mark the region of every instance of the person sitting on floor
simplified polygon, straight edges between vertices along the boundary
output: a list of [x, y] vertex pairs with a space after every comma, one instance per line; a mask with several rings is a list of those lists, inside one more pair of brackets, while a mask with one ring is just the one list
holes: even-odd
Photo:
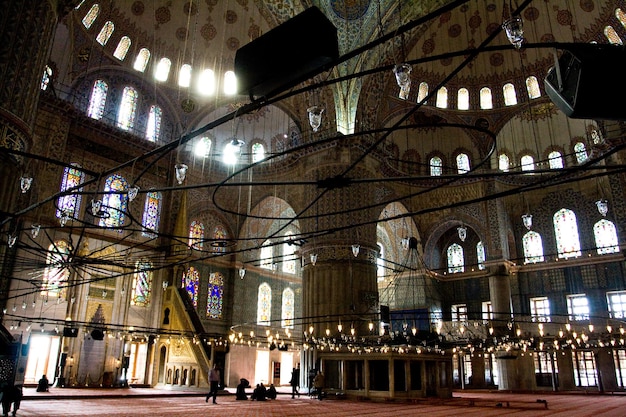
[[267, 391], [267, 398], [273, 400], [275, 400], [277, 397], [277, 392], [275, 388], [274, 384], [270, 384], [270, 386], [268, 390]]
[[247, 400], [248, 398], [244, 389], [250, 386], [248, 380], [244, 378], [241, 378], [236, 390], [236, 400]]
[[257, 386], [254, 390], [251, 399], [254, 400], [261, 401], [265, 401], [267, 400], [266, 395], [266, 389], [262, 382], [261, 384], [257, 384]]
[[48, 392], [49, 390], [49, 380], [48, 380], [46, 375], [44, 374], [40, 380], [39, 379], [36, 391], [37, 392]]

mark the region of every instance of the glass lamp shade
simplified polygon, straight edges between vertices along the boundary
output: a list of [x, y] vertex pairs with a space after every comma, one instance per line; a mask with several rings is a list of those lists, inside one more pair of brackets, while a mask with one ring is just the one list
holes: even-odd
[[354, 256], [354, 257], [358, 257], [360, 250], [360, 245], [357, 244], [353, 244], [352, 247], [352, 252]]
[[128, 197], [129, 201], [133, 201], [136, 197], [137, 196], [140, 189], [140, 187], [135, 185], [128, 188]]
[[185, 164], [177, 164], [176, 163], [175, 168], [176, 179], [179, 185], [183, 183], [184, 182], [186, 177], [186, 173], [189, 167]]
[[32, 184], [33, 178], [28, 176], [29, 175], [25, 175], [20, 178], [20, 185], [21, 191], [22, 193], [26, 193], [30, 188]]
[[398, 86], [400, 87], [399, 98], [403, 99], [407, 99], [409, 95], [411, 82], [410, 75], [412, 68], [409, 64], [404, 63], [395, 65], [393, 71], [395, 75]]
[[69, 219], [69, 216], [66, 211], [63, 211], [60, 216], [59, 221], [61, 227], [64, 227]]
[[516, 49], [520, 49], [524, 40], [523, 19], [519, 16], [514, 16], [504, 22], [502, 26], [505, 31], [509, 41]]
[[324, 111], [324, 108], [319, 106], [312, 106], [307, 109], [309, 120], [310, 125], [313, 130], [313, 132], [317, 132], [321, 125], [322, 119], [322, 115]]
[[608, 201], [604, 199], [599, 199], [601, 200], [596, 201], [596, 205], [599, 213], [603, 216], [607, 216], [606, 215], [608, 212]]
[[532, 215], [527, 213], [527, 214], [522, 215], [522, 218], [524, 226], [529, 230], [531, 229], [533, 223], [532, 220]]
[[463, 242], [464, 242], [467, 236], [467, 228], [463, 226], [461, 226], [457, 228], [459, 239]]
[[246, 272], [245, 268], [241, 268], [240, 267], [239, 272], [240, 279], [244, 279], [244, 277], [246, 273]]
[[310, 255], [311, 264], [314, 266], [316, 265], [318, 257], [318, 254], [316, 253], [314, 253]]
[[37, 238], [39, 234], [41, 227], [39, 224], [33, 224], [31, 227], [31, 234], [33, 239]]
[[8, 234], [8, 245], [10, 248], [14, 246], [17, 240], [17, 235], [12, 234]]
[[91, 211], [93, 216], [99, 216], [100, 214], [102, 202], [101, 200], [92, 200], [91, 203]]

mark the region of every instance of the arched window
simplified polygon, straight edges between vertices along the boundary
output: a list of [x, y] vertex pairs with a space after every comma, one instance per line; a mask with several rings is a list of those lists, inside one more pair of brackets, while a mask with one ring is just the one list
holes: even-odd
[[224, 83], [223, 88], [224, 94], [228, 95], [232, 95], [236, 94], [237, 90], [237, 82], [235, 73], [232, 71], [226, 71], [224, 75]]
[[576, 156], [577, 163], [579, 164], [583, 163], [588, 159], [588, 155], [586, 149], [586, 147], [584, 143], [579, 141], [575, 143], [574, 147], [574, 151]]
[[538, 81], [536, 77], [534, 76], [529, 76], [526, 80], [526, 84], [528, 95], [530, 99], [535, 99], [540, 97], [541, 93]]
[[294, 291], [290, 288], [286, 288], [282, 294], [281, 322], [281, 327], [287, 329], [294, 329], [295, 304], [295, 298]]
[[179, 74], [178, 81], [178, 85], [181, 87], [189, 87], [190, 85], [191, 79], [192, 69], [191, 65], [187, 64], [183, 64], [180, 69]]
[[447, 105], [448, 99], [448, 95], [447, 88], [445, 87], [441, 87], [437, 92], [436, 103], [436, 107], [441, 108], [447, 108], [448, 104]]
[[68, 243], [63, 240], [53, 242], [48, 248], [46, 260], [46, 267], [43, 274], [42, 290], [41, 293], [43, 296], [54, 297], [61, 299], [65, 297], [67, 282], [71, 271], [63, 265], [69, 265], [70, 247]]
[[114, 26], [113, 22], [109, 21], [106, 21], [96, 38], [96, 41], [103, 46], [107, 43], [110, 38], [110, 37], [114, 31]]
[[152, 142], [156, 142], [159, 137], [161, 127], [162, 111], [160, 107], [156, 105], [152, 105], [149, 111], [149, 115], [146, 130], [146, 139]]
[[269, 240], [266, 240], [263, 244], [260, 250], [260, 267], [264, 269], [272, 269], [273, 261], [273, 249]]
[[53, 72], [50, 66], [46, 65], [44, 69], [44, 70], [40, 86], [41, 90], [45, 91], [49, 85], [52, 79]]
[[198, 295], [199, 279], [199, 272], [194, 267], [190, 267], [185, 275], [183, 273], [182, 283], [183, 287], [186, 291], [189, 297], [193, 304], [194, 308], [197, 308]]
[[460, 88], [457, 93], [457, 106], [458, 110], [469, 110], [470, 105], [470, 101], [469, 92], [466, 88]]
[[95, 80], [90, 99], [90, 101], [87, 113], [89, 117], [97, 120], [101, 119], [104, 113], [106, 100], [108, 89], [108, 84], [103, 80]]
[[522, 171], [532, 171], [535, 169], [534, 162], [534, 158], [530, 155], [523, 155], [520, 160], [521, 164], [521, 167]]
[[604, 34], [609, 42], [610, 43], [614, 45], [623, 45], [623, 41], [615, 30], [611, 25], [607, 25], [604, 30]]
[[127, 36], [123, 36], [118, 43], [115, 50], [113, 54], [115, 58], [116, 58], [121, 61], [123, 61], [124, 60], [131, 45], [131, 39]]
[[556, 151], [551, 151], [548, 156], [549, 164], [550, 169], [560, 169], [564, 168], [563, 159], [560, 152]]
[[289, 231], [284, 238], [284, 242], [282, 245], [283, 252], [282, 269], [285, 273], [295, 274], [296, 270], [296, 265], [295, 246], [292, 240], [293, 235]]
[[157, 65], [154, 76], [157, 81], [165, 82], [168, 79], [171, 66], [171, 60], [165, 57], [160, 59], [159, 63]]
[[207, 306], [206, 317], [213, 319], [222, 319], [223, 309], [224, 276], [221, 272], [210, 273], [208, 285]]
[[133, 67], [136, 70], [140, 72], [144, 72], [148, 64], [150, 57], [150, 51], [146, 48], [142, 48], [139, 52], [135, 60]]
[[485, 265], [486, 257], [485, 247], [482, 241], [479, 241], [476, 246], [477, 257], [477, 261], [479, 270], [483, 270], [485, 269]]
[[265, 159], [265, 150], [263, 144], [257, 142], [252, 145], [252, 162], [257, 162], [262, 160]]
[[223, 162], [227, 165], [235, 165], [237, 162], [241, 153], [241, 145], [234, 141], [229, 140], [224, 147], [223, 152]]
[[435, 156], [431, 158], [429, 163], [430, 169], [430, 175], [433, 176], [441, 176], [442, 174], [442, 161], [440, 157]]
[[202, 250], [203, 246], [204, 234], [204, 225], [200, 222], [195, 220], [191, 222], [189, 230], [189, 247], [196, 250]]
[[464, 174], [470, 171], [470, 163], [468, 155], [464, 153], [459, 153], [456, 158], [457, 168], [457, 172], [460, 174]]
[[257, 325], [270, 326], [271, 314], [271, 287], [266, 283], [261, 283], [258, 289], [257, 312]]
[[480, 103], [481, 109], [485, 110], [489, 109], [493, 109], [493, 101], [491, 89], [487, 87], [483, 87], [480, 91]]
[[196, 156], [203, 158], [209, 156], [210, 151], [212, 142], [210, 138], [206, 137], [201, 137], [197, 142], [194, 148], [194, 152]]
[[553, 217], [553, 223], [556, 239], [557, 250], [559, 258], [568, 258], [581, 256], [578, 228], [575, 213], [571, 210], [563, 208], [555, 213]]
[[503, 153], [499, 155], [498, 160], [499, 169], [504, 172], [508, 172], [510, 164], [509, 156], [504, 153]]
[[[418, 91], [417, 102], [419, 103], [421, 102], [428, 96], [429, 88], [428, 84], [425, 82], [421, 82], [419, 85]], [[423, 104], [427, 103], [425, 100]]]
[[[56, 211], [56, 217], [61, 218], [64, 214], [69, 217], [73, 218], [77, 217], [80, 210], [81, 198], [83, 197], [78, 192], [82, 191], [82, 187], [72, 191], [73, 194], [63, 195], [58, 199], [58, 207]], [[84, 173], [80, 170], [80, 166], [74, 163], [69, 166], [64, 168], [64, 172], [61, 183], [60, 190], [61, 193], [74, 188], [83, 183], [84, 179]]]
[[516, 105], [517, 104], [517, 100], [515, 88], [513, 84], [509, 83], [508, 83], [503, 86], [503, 92], [505, 105], [508, 106]]
[[104, 209], [108, 214], [108, 217], [100, 218], [99, 225], [103, 227], [116, 227], [124, 225], [125, 213], [127, 208], [128, 198], [127, 192], [128, 188], [128, 184], [124, 178], [118, 175], [108, 177], [105, 183], [102, 205]]
[[377, 270], [377, 281], [379, 282], [383, 281], [385, 277], [384, 258], [384, 249], [381, 243], [379, 242], [377, 243], [378, 251], [378, 255], [376, 260]]
[[544, 261], [542, 239], [539, 233], [532, 231], [528, 231], [522, 238], [523, 247], [524, 255], [524, 264], [542, 262]]
[[214, 94], [216, 89], [216, 83], [214, 71], [210, 69], [204, 69], [201, 73], [198, 79], [198, 84], [197, 89], [200, 94], [207, 96]]
[[146, 195], [143, 214], [142, 223], [143, 228], [142, 235], [153, 238], [156, 237], [156, 232], [158, 232], [160, 218], [162, 195], [160, 192], [148, 192]]
[[135, 272], [133, 277], [131, 298], [130, 300], [130, 304], [136, 306], [146, 306], [150, 305], [152, 280], [153, 275], [152, 270], [152, 265], [149, 261], [143, 260], [137, 262], [135, 266]]
[[86, 29], [89, 29], [98, 16], [99, 15], [100, 7], [98, 3], [95, 3], [90, 9], [87, 13], [82, 20], [82, 23]]
[[137, 103], [138, 101], [138, 94], [136, 90], [132, 87], [126, 86], [123, 91], [122, 98], [119, 109], [117, 124], [118, 127], [125, 130], [129, 130], [133, 128], [135, 120]]
[[223, 225], [219, 224], [215, 226], [213, 233], [214, 244], [212, 248], [213, 252], [217, 252], [221, 253], [226, 252], [226, 243], [227, 235], [226, 230]]
[[602, 219], [594, 224], [593, 230], [598, 254], [620, 253], [619, 245], [616, 227], [613, 222], [605, 219]]
[[448, 273], [460, 273], [464, 272], [464, 252], [462, 247], [458, 243], [453, 243], [448, 247], [447, 252], [447, 257]]

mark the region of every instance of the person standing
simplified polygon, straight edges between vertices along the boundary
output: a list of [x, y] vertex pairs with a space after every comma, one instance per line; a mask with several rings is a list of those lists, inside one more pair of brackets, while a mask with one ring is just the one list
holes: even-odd
[[217, 404], [216, 401], [217, 392], [219, 387], [220, 377], [220, 372], [218, 368], [216, 362], [213, 367], [209, 372], [209, 378], [210, 390], [206, 397], [205, 402], [209, 402], [208, 401], [211, 396], [213, 404]]
[[296, 394], [300, 397], [299, 389], [300, 373], [300, 364], [297, 364], [297, 368], [293, 368], [290, 382], [292, 389], [292, 399], [294, 399]]
[[314, 387], [316, 391], [318, 400], [322, 401], [323, 394], [324, 380], [324, 376], [323, 374], [320, 370], [316, 375], [313, 382]]

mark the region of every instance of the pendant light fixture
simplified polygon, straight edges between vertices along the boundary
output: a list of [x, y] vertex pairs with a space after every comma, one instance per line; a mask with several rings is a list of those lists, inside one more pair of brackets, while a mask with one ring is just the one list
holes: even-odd
[[324, 111], [324, 108], [320, 106], [312, 106], [307, 109], [309, 121], [310, 125], [313, 130], [313, 132], [317, 132], [321, 125], [322, 119], [322, 115]]
[[175, 165], [175, 169], [176, 179], [179, 185], [183, 183], [185, 180], [188, 168], [189, 167], [185, 164], [180, 163]]
[[32, 184], [33, 178], [25, 174], [20, 179], [20, 188], [22, 193], [26, 193], [30, 188]]
[[466, 227], [462, 225], [457, 228], [458, 235], [461, 242], [464, 242], [467, 236], [467, 229]]

